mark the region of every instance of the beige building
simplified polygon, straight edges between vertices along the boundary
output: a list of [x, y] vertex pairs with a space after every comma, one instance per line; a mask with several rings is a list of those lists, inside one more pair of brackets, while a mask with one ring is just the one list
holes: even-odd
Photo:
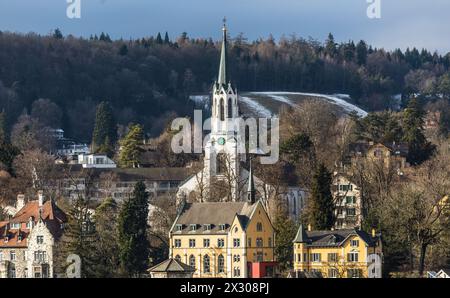
[[333, 180], [333, 184], [332, 188], [333, 192], [333, 197], [335, 204], [335, 216], [336, 218], [335, 229], [346, 229], [360, 227], [363, 217], [362, 211], [361, 192], [358, 186], [350, 180], [350, 179], [347, 175], [340, 173], [335, 173]]
[[44, 201], [43, 193], [39, 191], [38, 200], [28, 201], [26, 204], [24, 195], [18, 195], [15, 209], [17, 210], [8, 221], [0, 222], [0, 278], [39, 278], [54, 277], [54, 250], [55, 242], [59, 240], [62, 234], [67, 218], [64, 212], [56, 206], [53, 201]]

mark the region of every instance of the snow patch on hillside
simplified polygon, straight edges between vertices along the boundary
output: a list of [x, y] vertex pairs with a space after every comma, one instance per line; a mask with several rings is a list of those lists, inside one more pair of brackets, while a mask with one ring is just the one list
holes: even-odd
[[240, 96], [239, 99], [240, 100], [244, 103], [252, 110], [258, 114], [258, 115], [264, 117], [269, 118], [273, 115], [272, 114], [269, 110], [259, 103], [249, 97], [244, 96]]
[[356, 112], [360, 117], [365, 117], [368, 113], [362, 109], [346, 101], [350, 99], [350, 96], [346, 94], [336, 94], [332, 95], [313, 93], [291, 92], [255, 92], [250, 94], [256, 94], [265, 95], [270, 97], [278, 101], [281, 101], [291, 105], [295, 105], [285, 96], [288, 95], [297, 95], [324, 98], [328, 100], [332, 103], [344, 109], [348, 113], [352, 112]]
[[285, 96], [280, 95], [276, 95], [272, 93], [262, 92], [252, 92], [249, 94], [258, 95], [264, 95], [268, 96], [273, 99], [279, 102], [281, 102], [287, 104], [291, 106], [295, 106], [295, 105], [290, 99]]

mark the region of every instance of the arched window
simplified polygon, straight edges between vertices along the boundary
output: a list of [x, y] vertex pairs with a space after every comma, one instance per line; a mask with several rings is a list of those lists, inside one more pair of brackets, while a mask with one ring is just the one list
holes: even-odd
[[189, 260], [189, 264], [190, 266], [195, 268], [196, 267], [195, 264], [196, 266], [195, 261], [195, 257], [194, 255], [190, 255]]
[[179, 261], [180, 263], [181, 261], [181, 256], [180, 255], [176, 255], [175, 258], [175, 260]]
[[227, 104], [228, 112], [228, 118], [232, 118], [232, 100], [230, 97], [228, 100], [228, 106]]
[[217, 167], [217, 174], [224, 174], [226, 171], [226, 157], [224, 153], [221, 153], [217, 154], [217, 161], [216, 159]]
[[206, 254], [203, 258], [203, 269], [204, 273], [209, 273], [210, 271], [210, 257], [207, 255]]
[[222, 97], [220, 100], [220, 108], [219, 106], [220, 112], [220, 120], [223, 121], [225, 120], [225, 114], [224, 101]]
[[218, 273], [223, 273], [224, 271], [225, 264], [223, 255], [219, 255], [218, 258]]
[[263, 230], [263, 227], [261, 222], [258, 222], [257, 225], [257, 231], [260, 232]]

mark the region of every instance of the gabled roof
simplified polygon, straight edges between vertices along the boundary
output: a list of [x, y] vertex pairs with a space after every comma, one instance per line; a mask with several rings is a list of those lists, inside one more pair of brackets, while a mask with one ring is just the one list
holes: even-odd
[[194, 272], [195, 270], [196, 269], [175, 259], [171, 258], [170, 258], [148, 269], [149, 272], [175, 272], [173, 273], [180, 272]]
[[327, 230], [305, 231], [302, 225], [301, 225], [293, 242], [296, 243], [307, 243], [308, 246], [325, 247], [337, 247], [342, 246], [349, 237], [353, 235], [359, 236], [369, 247], [375, 246], [380, 236], [378, 235], [374, 238], [370, 235], [362, 230], [350, 229], [335, 230], [331, 231]]
[[29, 201], [24, 207], [18, 211], [10, 221], [12, 223], [25, 223], [29, 221], [30, 217], [33, 217], [34, 220], [38, 220], [40, 216], [44, 221], [55, 220], [61, 223], [67, 222], [67, 217], [65, 213], [51, 201], [45, 202], [42, 207], [42, 211], [41, 215], [39, 214], [39, 201]]
[[[26, 239], [31, 231], [26, 225], [32, 218], [35, 225], [41, 218], [47, 228], [56, 240], [61, 236], [63, 231], [60, 224], [66, 223], [68, 219], [65, 213], [57, 206], [51, 200], [43, 203], [42, 208], [40, 208], [38, 200], [28, 202], [8, 221], [0, 222], [0, 247], [27, 247], [27, 243]], [[20, 229], [12, 229], [10, 224], [20, 224]], [[23, 238], [19, 242], [19, 234]], [[7, 236], [8, 241], [5, 241]]]
[[[236, 216], [245, 230], [245, 228], [251, 216], [252, 212], [258, 203], [252, 204], [245, 202], [207, 202], [205, 203], [186, 203], [174, 223], [173, 227], [181, 225], [182, 229], [181, 231], [173, 230], [171, 232], [179, 234], [192, 234], [215, 233], [228, 233], [229, 230]], [[190, 231], [190, 225], [196, 225], [196, 231]], [[211, 225], [209, 230], [205, 230], [203, 225]], [[225, 230], [221, 230], [219, 226], [225, 224]]]

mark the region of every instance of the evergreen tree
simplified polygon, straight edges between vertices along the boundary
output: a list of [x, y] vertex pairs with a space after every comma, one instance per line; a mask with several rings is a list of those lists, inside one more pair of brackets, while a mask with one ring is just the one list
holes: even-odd
[[140, 150], [140, 145], [142, 145], [144, 135], [142, 126], [137, 124], [129, 127], [129, 131], [125, 137], [120, 141], [121, 150], [119, 156], [119, 163], [121, 167], [138, 167]]
[[162, 38], [160, 33], [158, 32], [156, 39], [156, 43], [158, 44], [162, 44], [163, 42]]
[[328, 37], [325, 43], [325, 51], [330, 57], [334, 57], [336, 54], [337, 53], [335, 39], [334, 41], [334, 37], [330, 32], [328, 36]]
[[408, 153], [407, 160], [410, 164], [414, 165], [418, 165], [425, 161], [434, 153], [436, 146], [428, 142], [423, 132], [424, 120], [425, 114], [420, 105], [416, 97], [409, 101], [407, 108], [403, 111], [403, 129], [404, 133], [403, 137], [403, 141], [407, 142], [409, 150]]
[[53, 34], [53, 38], [58, 39], [63, 39], [63, 35], [60, 29], [58, 28], [56, 29], [55, 29]]
[[320, 164], [317, 168], [312, 180], [311, 191], [311, 195], [309, 199], [308, 217], [309, 221], [313, 228], [319, 230], [328, 230], [332, 228], [335, 222], [334, 211], [334, 204], [331, 190], [332, 178], [331, 174], [327, 169], [324, 164]]
[[13, 170], [12, 168], [13, 162], [17, 155], [19, 155], [20, 151], [19, 149], [11, 144], [8, 137], [6, 123], [6, 115], [3, 110], [0, 114], [0, 169], [3, 169], [7, 171], [11, 174], [13, 174]]
[[170, 41], [168, 33], [166, 30], [164, 40], [164, 44], [170, 44]]
[[92, 142], [93, 152], [100, 152], [98, 148], [102, 148], [103, 154], [114, 150], [114, 146], [117, 139], [117, 127], [110, 104], [107, 102], [101, 102], [97, 107], [96, 114], [94, 131], [93, 132]]
[[71, 207], [68, 213], [68, 221], [60, 244], [61, 246], [62, 255], [64, 259], [68, 256], [72, 254], [78, 255], [81, 260], [81, 277], [84, 278], [95, 277], [95, 266], [97, 261], [94, 252], [94, 245], [96, 241], [95, 234], [95, 229], [89, 208], [89, 200], [80, 195], [79, 195]]
[[106, 278], [117, 277], [119, 273], [120, 261], [119, 257], [117, 253], [119, 251], [118, 240], [118, 225], [117, 225], [119, 209], [116, 202], [113, 198], [106, 198], [96, 209], [94, 218], [95, 224], [95, 236], [96, 240], [94, 250], [95, 248], [95, 255], [96, 259], [95, 266], [95, 276], [97, 277]]
[[296, 163], [304, 157], [314, 159], [314, 145], [311, 140], [309, 136], [305, 134], [296, 134], [281, 145], [281, 153], [289, 155], [289, 161]]
[[142, 182], [138, 182], [135, 187], [131, 197], [123, 203], [119, 216], [119, 252], [121, 267], [124, 273], [128, 276], [138, 276], [147, 270], [149, 259], [149, 244], [146, 232], [147, 228], [148, 206], [148, 195], [145, 184]]
[[367, 45], [362, 39], [357, 45], [356, 48], [356, 53], [357, 61], [358, 65], [365, 65], [367, 60], [367, 56], [368, 52]]
[[293, 257], [293, 246], [292, 242], [296, 236], [297, 227], [294, 221], [287, 216], [286, 212], [279, 212], [275, 217], [274, 224], [274, 228], [276, 233], [275, 252], [276, 258], [279, 264], [282, 271], [291, 268]]
[[119, 55], [124, 56], [126, 56], [128, 53], [128, 48], [126, 44], [124, 44], [120, 47], [119, 51]]

